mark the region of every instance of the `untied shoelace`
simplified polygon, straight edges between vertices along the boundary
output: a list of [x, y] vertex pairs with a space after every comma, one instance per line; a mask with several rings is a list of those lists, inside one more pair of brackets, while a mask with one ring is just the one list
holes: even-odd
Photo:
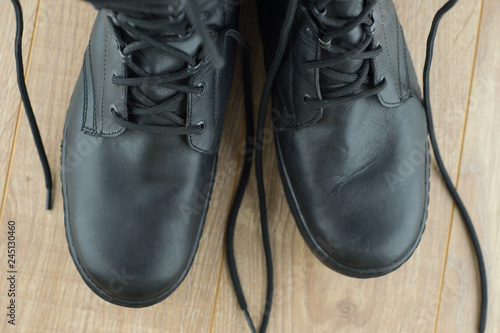
[[[246, 151], [242, 174], [230, 212], [227, 226], [226, 249], [229, 270], [239, 305], [244, 313], [251, 331], [257, 332], [249, 313], [244, 295], [237, 271], [233, 245], [235, 224], [247, 184], [249, 180], [253, 156], [255, 151], [256, 174], [261, 222], [261, 227], [265, 256], [267, 275], [267, 286], [265, 308], [259, 331], [261, 333], [266, 331], [269, 321], [272, 306], [273, 290], [273, 267], [268, 224], [264, 184], [262, 155], [263, 137], [267, 108], [274, 80], [286, 50], [293, 21], [298, 4], [298, 0], [291, 0], [288, 5], [286, 17], [280, 35], [278, 49], [268, 72], [260, 102], [256, 138], [253, 124], [249, 58], [248, 46], [241, 35], [233, 30], [228, 35], [242, 46], [243, 75], [244, 81], [246, 120]], [[481, 294], [481, 307], [478, 331], [485, 332], [487, 312], [487, 284], [485, 263], [475, 229], [466, 208], [453, 184], [443, 163], [434, 130], [430, 98], [430, 73], [433, 57], [434, 43], [440, 22], [444, 15], [457, 4], [459, 0], [449, 0], [435, 15], [428, 38], [424, 75], [424, 101], [429, 135], [435, 158], [448, 190], [459, 210], [462, 216], [473, 244], [480, 274]], [[22, 57], [23, 16], [19, 0], [11, 0], [15, 10], [17, 26], [16, 31], [15, 51], [18, 85], [27, 116], [44, 173], [47, 192], [46, 208], [51, 209], [51, 201], [52, 179], [49, 165], [26, 87]], [[214, 55], [218, 54], [212, 49], [214, 45], [209, 43], [208, 52]], [[221, 66], [220, 59], [215, 55], [216, 65]], [[196, 13], [196, 7], [191, 7], [191, 11]]]

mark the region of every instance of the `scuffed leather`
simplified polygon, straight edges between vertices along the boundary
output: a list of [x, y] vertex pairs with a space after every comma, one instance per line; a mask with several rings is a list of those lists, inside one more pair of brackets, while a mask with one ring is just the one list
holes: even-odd
[[[376, 30], [374, 43], [380, 43], [384, 51], [373, 60], [376, 84], [380, 82], [383, 73], [389, 85], [379, 94], [344, 106], [315, 111], [320, 117], [305, 126], [296, 122], [283, 123], [281, 115], [292, 109], [293, 119], [304, 117], [311, 120], [311, 110], [296, 96], [310, 93], [311, 87], [318, 84], [311, 78], [306, 82], [298, 81], [301, 59], [296, 53], [308, 53], [317, 37], [312, 34], [311, 41], [302, 41], [301, 34], [309, 25], [306, 7], [301, 7], [295, 16], [294, 26], [289, 45], [277, 77], [289, 79], [276, 79], [272, 97], [274, 114], [275, 142], [283, 184], [290, 207], [300, 231], [314, 254], [329, 267], [343, 274], [356, 277], [371, 277], [386, 274], [403, 264], [417, 247], [424, 229], [428, 202], [429, 176], [426, 120], [415, 73], [393, 5], [391, 0], [379, 0], [375, 12]], [[272, 3], [262, 0], [259, 4], [259, 15], [267, 68], [271, 64], [277, 40], [267, 32], [279, 30], [284, 18], [282, 12], [272, 10], [277, 7], [286, 6], [286, 2], [278, 0]]]
[[[112, 73], [122, 74], [124, 70], [118, 50], [113, 44], [113, 35], [106, 12], [102, 9], [97, 17], [81, 73], [77, 81], [67, 115], [62, 150], [62, 176], [66, 231], [71, 254], [82, 277], [92, 290], [106, 300], [124, 306], [139, 307], [155, 304], [173, 292], [185, 277], [193, 261], [201, 236], [209, 204], [216, 168], [218, 146], [224, 111], [232, 80], [235, 48], [234, 44], [228, 45], [225, 56], [229, 59], [223, 69], [217, 71], [210, 65], [206, 65], [192, 80], [203, 80], [207, 88], [206, 94], [192, 99], [189, 108], [191, 123], [203, 119], [206, 123], [206, 129], [201, 140], [195, 136], [162, 135], [117, 128], [111, 117], [111, 106], [115, 105], [123, 117], [127, 106], [125, 90], [110, 83]], [[211, 28], [217, 31], [235, 27], [237, 20], [237, 7], [230, 6], [230, 1], [219, 3], [222, 14]]]

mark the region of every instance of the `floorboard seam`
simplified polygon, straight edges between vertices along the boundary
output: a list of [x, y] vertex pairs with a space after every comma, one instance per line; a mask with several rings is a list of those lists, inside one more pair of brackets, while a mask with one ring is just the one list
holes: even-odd
[[[463, 154], [467, 124], [469, 112], [471, 96], [473, 87], [475, 72], [477, 65], [477, 58], [478, 48], [484, 5], [484, 0], [481, 0], [479, 11], [479, 15], [474, 48], [469, 87], [466, 104], [465, 114], [461, 138], [459, 154], [457, 166], [457, 171], [455, 181], [455, 187], [458, 188], [459, 179]], [[442, 296], [444, 286], [446, 270], [451, 239], [451, 235], [455, 210], [456, 206], [453, 201], [450, 214], [450, 218], [448, 226], [445, 254], [443, 261], [443, 266], [440, 281], [436, 311], [434, 329], [434, 333], [437, 333]]]

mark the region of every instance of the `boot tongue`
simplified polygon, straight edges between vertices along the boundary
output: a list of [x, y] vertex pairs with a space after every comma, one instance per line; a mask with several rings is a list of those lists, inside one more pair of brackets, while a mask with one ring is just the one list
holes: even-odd
[[335, 0], [331, 2], [326, 6], [328, 14], [339, 19], [351, 19], [357, 16], [362, 12], [363, 8], [364, 0]]
[[[338, 30], [360, 15], [364, 8], [365, 0], [332, 0], [325, 8], [326, 14], [316, 16], [320, 28], [327, 32]], [[346, 52], [342, 50], [351, 50], [361, 43], [364, 35], [361, 25], [348, 33], [336, 39], [332, 40], [332, 46], [326, 49], [322, 49], [322, 55], [323, 59]], [[354, 59], [331, 67], [333, 70], [345, 73], [357, 73], [363, 64], [363, 60], [356, 60]], [[322, 90], [330, 90], [346, 84], [320, 74], [320, 78]]]

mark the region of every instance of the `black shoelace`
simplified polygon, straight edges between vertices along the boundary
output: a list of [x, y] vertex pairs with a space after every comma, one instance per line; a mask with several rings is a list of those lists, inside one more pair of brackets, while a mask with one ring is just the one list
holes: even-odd
[[[171, 15], [167, 17], [155, 18], [148, 15], [143, 18], [134, 17], [118, 12], [109, 14], [116, 29], [115, 34], [122, 59], [132, 77], [123, 77], [113, 76], [112, 83], [116, 85], [128, 87], [129, 95], [128, 119], [122, 118], [115, 106], [112, 110], [115, 122], [125, 128], [153, 133], [182, 135], [201, 134], [204, 130], [204, 122], [193, 125], [187, 125], [183, 115], [178, 113], [179, 109], [183, 109], [182, 104], [188, 94], [202, 95], [206, 89], [204, 85], [192, 86], [190, 79], [197, 73], [212, 64], [211, 59], [218, 59], [214, 61], [221, 67], [224, 63], [217, 51], [209, 53], [202, 52], [195, 57], [171, 45], [169, 43], [186, 41], [193, 36], [194, 27], [188, 20], [188, 10], [181, 10], [175, 17]], [[187, 65], [177, 72], [152, 75], [144, 70], [133, 61], [133, 53], [149, 48], [155, 48], [174, 59], [180, 59]], [[148, 86], [160, 86], [176, 92], [173, 96], [161, 102], [153, 101], [141, 91], [140, 87]], [[213, 39], [217, 36], [215, 32], [207, 33], [208, 28], [200, 20], [193, 19], [205, 45], [214, 45]], [[141, 123], [129, 120], [138, 118], [138, 117], [151, 119], [146, 123]], [[165, 125], [164, 120], [168, 121], [173, 125]], [[226, 31], [223, 37], [228, 36]], [[232, 31], [231, 36], [236, 32]]]
[[23, 62], [22, 47], [22, 41], [24, 26], [22, 8], [19, 0], [11, 0], [14, 7], [16, 18], [15, 56], [16, 62], [17, 79], [21, 97], [29, 123], [35, 144], [43, 169], [45, 180], [45, 185], [47, 190], [46, 201], [46, 209], [50, 211], [51, 207], [52, 179], [50, 167], [43, 144], [30, 100], [26, 85]]
[[[273, 288], [273, 268], [268, 226], [263, 174], [262, 156], [263, 138], [267, 107], [273, 83], [286, 49], [293, 21], [299, 0], [291, 0], [288, 5], [286, 18], [280, 34], [278, 49], [267, 76], [259, 108], [256, 141], [254, 145], [249, 53], [247, 43], [237, 31], [229, 30], [224, 33], [223, 45], [227, 38], [231, 38], [241, 45], [246, 121], [246, 152], [243, 171], [231, 210], [227, 227], [227, 256], [230, 273], [240, 307], [244, 313], [252, 332], [257, 332], [249, 314], [238, 275], [234, 255], [233, 241], [235, 224], [244, 193], [249, 179], [253, 153], [255, 151], [257, 185], [267, 272], [267, 283], [266, 304], [259, 332], [266, 332], [272, 306]], [[449, 0], [437, 13], [433, 21], [427, 44], [427, 53], [424, 71], [424, 99], [429, 135], [437, 163], [447, 187], [461, 213], [472, 241], [478, 264], [481, 283], [481, 309], [479, 321], [479, 332], [485, 332], [487, 309], [487, 285], [485, 265], [480, 245], [473, 225], [469, 215], [444, 166], [437, 143], [433, 124], [430, 97], [430, 73], [433, 55], [434, 43], [440, 21], [445, 14], [457, 4], [458, 0]], [[199, 63], [165, 44], [159, 44], [150, 36], [137, 30], [131, 32], [140, 38], [134, 46], [127, 46], [122, 50], [125, 60], [132, 52], [143, 48], [148, 43], [185, 60], [188, 64], [188, 70], [154, 77], [149, 76], [139, 68], [128, 62], [130, 69], [139, 76], [136, 81], [118, 77], [114, 79], [115, 84], [121, 84], [136, 87], [141, 84], [164, 84], [182, 93], [199, 93], [201, 87], [191, 87], [175, 82], [188, 78], [190, 66], [195, 68]], [[50, 169], [26, 87], [22, 57], [23, 16], [19, 0], [11, 0], [15, 10], [17, 24], [15, 50], [18, 83], [21, 96], [44, 172], [47, 191], [47, 209], [51, 208], [51, 196], [52, 182]], [[139, 125], [115, 116], [115, 119], [126, 128], [173, 134], [187, 134], [202, 130], [202, 123], [182, 132], [184, 120], [172, 113], [163, 110], [177, 101], [175, 97], [157, 105], [134, 88], [132, 93], [137, 104], [130, 112], [136, 116], [160, 114], [179, 125], [179, 130], [169, 129], [159, 129], [154, 125]], [[365, 64], [356, 77], [343, 76], [346, 84], [337, 90], [328, 92], [325, 100], [304, 100], [313, 107], [326, 107], [343, 104], [349, 101], [375, 95], [385, 87], [384, 81], [361, 94], [355, 92], [365, 83], [368, 72]], [[314, 62], [304, 65], [320, 69], [329, 77], [338, 79], [342, 76], [328, 68], [343, 59], [334, 57], [324, 62]], [[359, 24], [366, 23], [363, 19], [358, 18], [338, 31], [323, 36], [322, 40], [327, 42], [350, 31]], [[362, 45], [354, 52], [350, 53], [351, 59], [360, 59], [367, 60], [376, 55], [378, 50], [368, 50]], [[212, 56], [213, 65], [219, 68], [223, 63], [213, 43], [207, 42], [207, 53]], [[188, 9], [194, 17], [196, 26], [202, 27], [196, 7], [190, 5]], [[331, 0], [319, 0], [315, 6], [321, 11]], [[204, 41], [209, 40], [206, 30], [200, 29]], [[151, 22], [151, 28], [159, 28], [158, 22]], [[366, 36], [371, 37], [369, 28]], [[132, 25], [128, 29], [136, 29]]]
[[[327, 91], [323, 91], [321, 99], [313, 99], [310, 97], [304, 97], [305, 104], [313, 108], [331, 108], [361, 99], [376, 95], [386, 88], [387, 82], [385, 78], [378, 84], [367, 89], [362, 89], [363, 86], [371, 85], [368, 79], [371, 67], [371, 60], [382, 52], [382, 47], [379, 46], [374, 49], [368, 49], [373, 41], [374, 25], [374, 21], [371, 14], [377, 1], [370, 1], [365, 7], [360, 15], [341, 28], [334, 30], [323, 35], [319, 41], [321, 46], [326, 49], [331, 48], [332, 41], [347, 34], [362, 25], [364, 34], [361, 44], [351, 50], [344, 50], [323, 60], [317, 60], [300, 64], [304, 70], [313, 69], [319, 69], [324, 76], [339, 82], [339, 87]], [[358, 73], [349, 74], [340, 72], [330, 68], [333, 66], [344, 63], [351, 60], [362, 60], [363, 62]], [[318, 3], [313, 10], [320, 16], [325, 13], [325, 7], [331, 0], [318, 1]]]
[[[366, 79], [369, 72], [369, 60], [380, 53], [380, 49], [368, 50], [372, 39], [369, 21], [365, 19], [377, 1], [373, 0], [368, 0], [362, 13], [344, 27], [327, 34], [319, 41], [324, 48], [333, 39], [342, 36], [361, 24], [364, 24], [366, 37], [358, 47], [343, 54], [324, 60], [315, 61], [304, 64], [303, 68], [319, 68], [324, 75], [346, 83], [338, 88], [325, 93], [325, 99], [315, 100], [309, 97], [304, 98], [304, 102], [312, 107], [319, 108], [337, 106], [359, 99], [375, 95], [385, 88], [386, 83], [384, 79], [377, 85], [359, 92], [362, 85], [367, 83]], [[272, 256], [270, 244], [263, 174], [262, 156], [263, 138], [267, 108], [273, 84], [278, 70], [280, 66], [289, 41], [289, 37], [299, 0], [290, 0], [286, 9], [287, 14], [281, 29], [277, 51], [267, 75], [260, 103], [255, 148], [256, 174], [261, 220], [261, 225], [265, 254], [267, 273], [267, 293], [264, 314], [259, 332], [265, 332], [268, 324], [272, 305], [273, 291], [273, 273]], [[433, 54], [434, 42], [440, 20], [451, 8], [455, 6], [458, 0], [450, 0], [436, 13], [428, 39], [427, 50], [424, 72], [424, 102], [430, 140], [433, 148], [435, 158], [448, 190], [460, 211], [472, 241], [479, 269], [481, 289], [481, 307], [478, 331], [483, 333], [486, 325], [487, 305], [487, 285], [485, 265], [480, 245], [472, 222], [464, 205], [447, 172], [441, 157], [434, 130], [429, 92], [430, 88], [429, 80]], [[240, 182], [235, 200], [232, 207], [229, 221], [227, 246], [229, 266], [232, 280], [239, 304], [249, 324], [251, 332], [257, 332], [248, 312], [246, 303], [236, 269], [232, 245], [234, 226], [240, 206], [246, 183]], [[358, 74], [348, 75], [335, 71], [328, 67], [351, 59], [365, 60]], [[318, 0], [315, 7], [318, 12], [322, 12], [332, 0]], [[249, 172], [246, 163], [244, 172]]]
[[487, 312], [488, 294], [486, 271], [485, 264], [480, 244], [473, 224], [468, 212], [450, 178], [441, 157], [435, 134], [432, 113], [430, 97], [430, 74], [433, 57], [434, 44], [440, 22], [444, 15], [458, 3], [458, 0], [449, 0], [437, 13], [434, 18], [428, 38], [427, 44], [426, 57], [423, 76], [424, 103], [426, 112], [427, 122], [429, 135], [435, 158], [448, 190], [460, 212], [467, 229], [472, 242], [477, 261], [480, 278], [481, 292], [481, 305], [478, 329], [480, 333], [484, 332], [486, 327]]

